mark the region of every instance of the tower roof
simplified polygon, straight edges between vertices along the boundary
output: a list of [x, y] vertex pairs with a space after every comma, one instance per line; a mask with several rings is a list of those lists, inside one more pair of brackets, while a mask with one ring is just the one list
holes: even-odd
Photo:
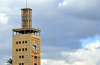
[[40, 32], [42, 31], [37, 29], [31, 28], [24, 28], [20, 29], [11, 29], [16, 32], [19, 31], [30, 30], [37, 31], [35, 32]]
[[31, 8], [22, 8], [21, 10], [27, 9], [31, 9], [32, 10]]

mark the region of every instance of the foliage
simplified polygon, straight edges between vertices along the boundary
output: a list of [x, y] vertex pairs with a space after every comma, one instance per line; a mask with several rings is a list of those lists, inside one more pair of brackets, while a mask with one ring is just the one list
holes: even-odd
[[9, 65], [12, 65], [12, 59], [10, 57], [9, 60], [8, 59], [6, 63], [9, 63]]

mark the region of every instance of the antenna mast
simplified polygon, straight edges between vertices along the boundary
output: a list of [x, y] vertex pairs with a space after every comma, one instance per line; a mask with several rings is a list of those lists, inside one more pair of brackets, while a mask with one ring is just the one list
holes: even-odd
[[27, 7], [27, 0], [26, 1], [26, 9]]

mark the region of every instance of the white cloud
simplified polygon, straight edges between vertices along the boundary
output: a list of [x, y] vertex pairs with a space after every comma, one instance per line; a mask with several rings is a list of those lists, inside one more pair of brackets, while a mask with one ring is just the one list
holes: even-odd
[[9, 25], [8, 22], [9, 16], [6, 15], [8, 14], [0, 13], [0, 38], [3, 37], [1, 35], [5, 35], [5, 34], [9, 35], [11, 33], [12, 25]]
[[87, 0], [89, 1], [85, 0], [63, 0], [63, 2], [58, 3], [58, 8], [65, 7], [71, 7], [83, 9], [85, 8], [94, 6], [94, 4], [95, 4], [99, 1], [97, 0]]
[[69, 65], [64, 62], [66, 61], [61, 60], [63, 61], [59, 61], [47, 59], [42, 59], [41, 61], [41, 65]]
[[8, 20], [7, 14], [4, 14], [0, 13], [0, 24], [7, 24]]
[[[75, 52], [62, 52], [62, 56], [65, 57], [67, 57], [69, 54], [70, 58], [70, 61], [74, 61], [72, 63], [74, 64], [72, 65], [76, 64], [77, 65], [81, 65], [79, 64], [83, 65], [81, 64], [86, 65], [97, 65], [95, 64], [99, 61], [100, 57], [100, 51], [99, 53], [100, 49], [100, 42], [98, 40], [94, 42], [86, 45], [87, 46], [82, 49], [80, 49]], [[81, 62], [80, 60], [78, 61], [77, 59], [81, 59]]]
[[8, 13], [13, 12], [11, 11], [13, 10], [8, 7], [0, 7], [0, 12], [3, 13]]
[[100, 64], [99, 60], [100, 62], [100, 43], [97, 39], [95, 42], [87, 44], [83, 49], [80, 49], [75, 52], [62, 52], [63, 60], [57, 60], [43, 59], [41, 61], [42, 65], [95, 65]]
[[69, 1], [65, 0], [64, 1], [59, 3], [58, 5], [59, 9], [60, 7], [67, 6], [68, 2]]

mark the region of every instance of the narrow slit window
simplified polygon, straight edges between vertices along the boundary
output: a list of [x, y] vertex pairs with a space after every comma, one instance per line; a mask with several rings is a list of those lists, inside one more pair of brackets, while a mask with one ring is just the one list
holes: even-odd
[[27, 43], [27, 41], [24, 42]]
[[36, 63], [33, 65], [38, 65]]
[[21, 57], [24, 58], [24, 56]]
[[18, 49], [15, 50], [18, 51]]
[[37, 59], [37, 56], [34, 56], [34, 59]]
[[18, 50], [21, 51], [21, 49]]
[[21, 63], [18, 64], [21, 65]]
[[24, 51], [24, 48], [21, 49]]
[[18, 44], [18, 42], [15, 43]]
[[27, 51], [27, 48], [25, 48], [25, 51]]
[[19, 44], [21, 44], [21, 41], [19, 41]]
[[24, 40], [23, 43], [24, 45]]
[[21, 56], [18, 57], [21, 58]]
[[21, 64], [24, 65], [24, 63]]

